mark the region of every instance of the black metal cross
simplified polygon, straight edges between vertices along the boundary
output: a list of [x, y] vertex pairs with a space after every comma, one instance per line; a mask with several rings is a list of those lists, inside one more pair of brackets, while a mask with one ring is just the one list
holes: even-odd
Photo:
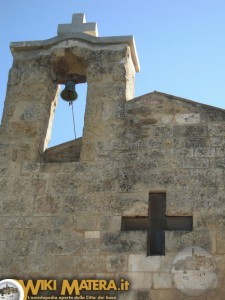
[[147, 256], [160, 255], [165, 255], [165, 230], [173, 230], [188, 231], [192, 231], [192, 216], [166, 216], [166, 193], [149, 193], [149, 212], [148, 217], [122, 217], [122, 223], [121, 230], [125, 231], [130, 230], [147, 230]]

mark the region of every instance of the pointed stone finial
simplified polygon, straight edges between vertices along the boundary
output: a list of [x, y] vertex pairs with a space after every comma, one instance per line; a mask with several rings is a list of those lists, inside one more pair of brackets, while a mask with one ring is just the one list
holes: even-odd
[[98, 37], [98, 33], [97, 24], [92, 22], [93, 23], [86, 23], [86, 19], [84, 14], [82, 13], [78, 13], [80, 14], [73, 14], [72, 21], [72, 23], [70, 24], [59, 24], [57, 34], [58, 32], [58, 36], [63, 36], [70, 35], [74, 33], [83, 33]]

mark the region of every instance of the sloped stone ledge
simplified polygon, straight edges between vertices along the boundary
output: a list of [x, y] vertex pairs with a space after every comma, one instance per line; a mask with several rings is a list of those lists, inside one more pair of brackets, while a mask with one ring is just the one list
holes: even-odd
[[47, 162], [75, 162], [79, 161], [82, 143], [82, 138], [77, 138], [79, 139], [74, 140], [55, 146], [48, 149], [44, 152], [44, 161]]

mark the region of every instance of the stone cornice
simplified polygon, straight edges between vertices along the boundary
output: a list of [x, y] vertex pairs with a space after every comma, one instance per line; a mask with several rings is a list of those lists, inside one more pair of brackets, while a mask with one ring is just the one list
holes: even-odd
[[64, 36], [58, 36], [45, 40], [14, 42], [10, 43], [10, 48], [12, 53], [28, 51], [36, 50], [47, 49], [63, 41], [68, 40], [77, 40], [85, 42], [90, 44], [102, 46], [105, 45], [128, 44], [131, 50], [132, 59], [136, 72], [140, 72], [140, 66], [136, 49], [134, 38], [133, 36], [125, 36], [103, 37], [96, 37], [83, 33], [77, 33], [73, 34], [69, 34]]

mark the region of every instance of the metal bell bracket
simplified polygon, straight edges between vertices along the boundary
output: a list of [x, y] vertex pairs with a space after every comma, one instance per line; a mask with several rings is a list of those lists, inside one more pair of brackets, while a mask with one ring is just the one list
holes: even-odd
[[66, 82], [70, 81], [74, 81], [76, 85], [77, 84], [82, 83], [86, 83], [87, 79], [86, 81], [86, 77], [85, 75], [81, 75], [76, 73], [69, 73], [71, 74], [62, 75], [58, 75], [56, 79], [54, 80], [52, 80], [58, 84], [66, 84]]
[[60, 95], [63, 100], [67, 101], [71, 105], [73, 101], [75, 101], [78, 97], [78, 95], [76, 91], [75, 90], [75, 85], [79, 83], [85, 83], [86, 81], [86, 76], [74, 73], [72, 74], [68, 74], [65, 76], [59, 76], [55, 81], [56, 83], [61, 84], [65, 84], [65, 88], [63, 90]]

